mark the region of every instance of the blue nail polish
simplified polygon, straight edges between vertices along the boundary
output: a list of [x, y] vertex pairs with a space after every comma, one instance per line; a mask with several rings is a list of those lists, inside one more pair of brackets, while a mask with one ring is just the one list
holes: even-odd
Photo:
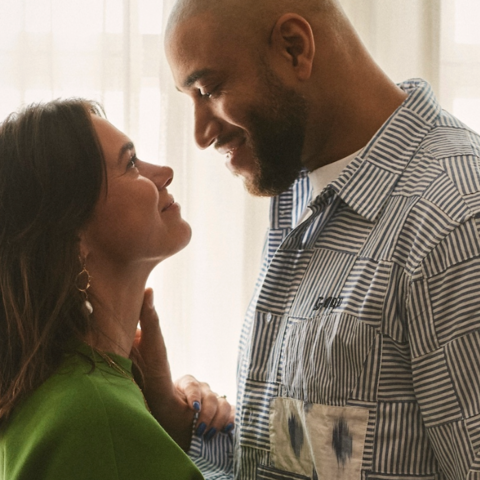
[[217, 430], [215, 429], [217, 428], [212, 428], [206, 433], [205, 438], [206, 441], [210, 440], [215, 434]]
[[196, 412], [200, 412], [201, 408], [201, 406], [199, 402], [198, 401], [194, 401], [193, 403], [193, 407]]
[[196, 435], [199, 437], [201, 437], [205, 431], [206, 427], [206, 425], [203, 421], [198, 427], [196, 431]]
[[226, 427], [224, 427], [223, 431], [224, 433], [228, 433], [232, 431], [234, 427], [234, 424], [233, 423], [229, 423]]

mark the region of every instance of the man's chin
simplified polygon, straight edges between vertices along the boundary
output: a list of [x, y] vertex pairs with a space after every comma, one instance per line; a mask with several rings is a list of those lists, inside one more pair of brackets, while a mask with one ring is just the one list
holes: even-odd
[[292, 183], [279, 185], [270, 185], [266, 182], [259, 178], [260, 177], [243, 177], [244, 186], [248, 193], [254, 196], [259, 197], [273, 197], [278, 195], [288, 190]]
[[298, 176], [301, 166], [297, 167], [293, 165], [288, 165], [281, 171], [276, 171], [272, 168], [263, 168], [254, 158], [250, 161], [245, 161], [241, 164], [236, 164], [227, 160], [226, 165], [232, 174], [241, 178], [248, 193], [254, 196], [261, 197], [274, 197], [288, 190]]
[[254, 196], [263, 197], [267, 197], [274, 196], [277, 194], [270, 194], [260, 186], [259, 177], [259, 171], [252, 171], [245, 169], [240, 170], [235, 168], [228, 162], [225, 163], [230, 172], [236, 177], [240, 178], [243, 182], [245, 188], [248, 193]]

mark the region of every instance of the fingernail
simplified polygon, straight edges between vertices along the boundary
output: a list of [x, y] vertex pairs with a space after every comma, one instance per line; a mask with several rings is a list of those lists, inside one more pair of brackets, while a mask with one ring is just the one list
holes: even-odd
[[215, 429], [217, 428], [212, 428], [206, 433], [205, 438], [206, 441], [210, 440], [215, 434], [217, 430]]
[[193, 407], [196, 412], [200, 412], [201, 408], [201, 406], [199, 402], [198, 401], [194, 401], [193, 403]]
[[149, 301], [149, 306], [153, 308], [154, 304], [154, 293], [152, 289], [151, 292], [151, 293]]
[[196, 435], [200, 437], [202, 436], [205, 431], [206, 427], [206, 425], [203, 421], [198, 427], [196, 431]]
[[224, 433], [229, 433], [232, 429], [233, 431], [234, 425], [233, 423], [229, 423], [223, 430]]

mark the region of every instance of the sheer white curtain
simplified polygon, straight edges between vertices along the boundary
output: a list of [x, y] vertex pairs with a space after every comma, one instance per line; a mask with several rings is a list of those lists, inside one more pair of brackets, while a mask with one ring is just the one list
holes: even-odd
[[[222, 158], [214, 152], [199, 152], [194, 144], [190, 101], [175, 90], [163, 52], [163, 27], [174, 0], [0, 0], [0, 119], [22, 104], [61, 97], [80, 96], [97, 99], [104, 104], [109, 119], [135, 141], [140, 159], [171, 165], [176, 173], [171, 189], [193, 228], [192, 242], [185, 250], [156, 269], [148, 283], [155, 288], [155, 302], [160, 315], [174, 376], [189, 372], [210, 382], [213, 388], [234, 398], [236, 351], [241, 322], [253, 288], [268, 214], [268, 200], [250, 198], [244, 191], [240, 180], [233, 178], [224, 167]], [[376, 59], [395, 81], [420, 76], [431, 82], [437, 95], [446, 108], [480, 131], [480, 69], [479, 0], [340, 0]]]

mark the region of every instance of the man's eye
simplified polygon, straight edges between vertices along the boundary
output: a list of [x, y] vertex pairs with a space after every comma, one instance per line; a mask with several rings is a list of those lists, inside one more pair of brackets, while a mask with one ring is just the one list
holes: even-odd
[[202, 98], [209, 98], [211, 97], [211, 93], [209, 92], [203, 91], [199, 89], [199, 96]]
[[215, 92], [218, 88], [218, 86], [214, 85], [209, 85], [207, 86], [203, 86], [198, 89], [198, 93], [200, 98], [211, 98], [215, 93]]
[[134, 168], [136, 165], [138, 159], [137, 158], [136, 154], [134, 154], [130, 159], [127, 165], [127, 169]]

